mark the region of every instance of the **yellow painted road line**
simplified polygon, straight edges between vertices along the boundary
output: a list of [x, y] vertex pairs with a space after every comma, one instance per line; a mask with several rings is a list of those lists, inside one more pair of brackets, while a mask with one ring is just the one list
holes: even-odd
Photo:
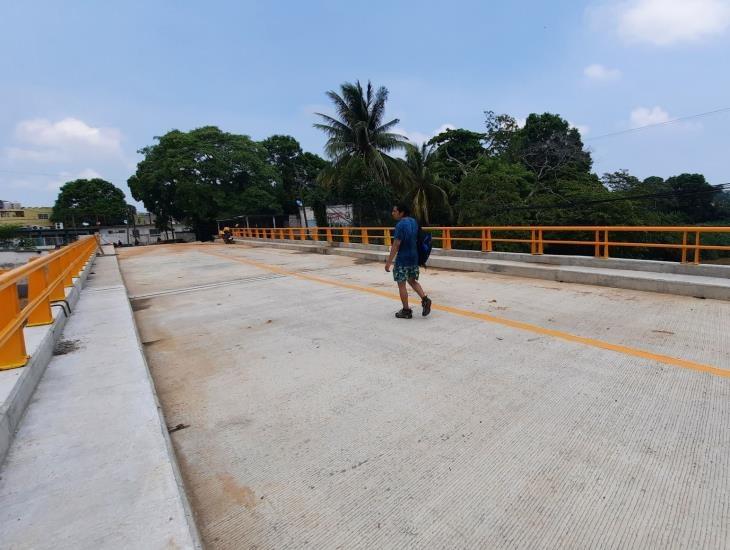
[[[710, 374], [730, 379], [730, 370], [688, 360], [651, 352], [640, 349], [577, 335], [532, 324], [456, 307], [434, 304], [432, 309], [513, 328], [588, 346], [611, 351], [645, 359], [673, 366]], [[400, 297], [396, 294], [372, 288], [319, 277], [288, 270], [280, 267], [247, 259], [214, 252], [207, 250], [200, 250], [205, 253], [256, 267], [260, 269], [322, 284], [368, 293], [395, 300], [400, 301]]]

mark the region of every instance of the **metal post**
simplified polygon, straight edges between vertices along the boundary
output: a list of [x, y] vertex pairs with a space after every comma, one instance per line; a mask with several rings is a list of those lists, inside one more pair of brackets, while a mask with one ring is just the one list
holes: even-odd
[[695, 237], [695, 245], [694, 264], [699, 264], [700, 262], [701, 251], [700, 246], [700, 232], [696, 230]]
[[[0, 370], [10, 369], [23, 366], [27, 363], [28, 357], [26, 351], [22, 325], [8, 336], [6, 341], [0, 345]], [[0, 327], [4, 327], [13, 322], [20, 312], [20, 309], [16, 284], [12, 284], [0, 291]]]
[[[31, 301], [44, 292], [48, 286], [48, 266], [43, 266], [28, 275], [28, 300]], [[27, 326], [35, 326], [51, 324], [53, 320], [49, 297], [46, 297], [31, 313], [28, 318], [28, 322]]]
[[536, 242], [535, 233], [536, 233], [534, 229], [530, 229], [530, 252], [532, 255], [536, 254]]

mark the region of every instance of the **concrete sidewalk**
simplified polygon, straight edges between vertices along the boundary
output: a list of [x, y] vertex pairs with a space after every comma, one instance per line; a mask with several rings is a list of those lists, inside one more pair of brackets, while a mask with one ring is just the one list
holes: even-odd
[[132, 315], [114, 255], [97, 258], [85, 289], [64, 330], [63, 336], [23, 418], [0, 474], [0, 547], [11, 549], [132, 549], [199, 548], [197, 535], [177, 473], [177, 468], [137, 336]]

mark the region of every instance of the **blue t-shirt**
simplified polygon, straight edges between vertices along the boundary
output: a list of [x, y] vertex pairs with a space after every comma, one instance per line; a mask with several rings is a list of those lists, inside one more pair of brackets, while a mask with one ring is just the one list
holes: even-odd
[[418, 232], [418, 225], [414, 218], [409, 217], [405, 217], [396, 224], [393, 238], [401, 241], [399, 250], [396, 257], [395, 262], [395, 266], [407, 267], [418, 266], [417, 240]]

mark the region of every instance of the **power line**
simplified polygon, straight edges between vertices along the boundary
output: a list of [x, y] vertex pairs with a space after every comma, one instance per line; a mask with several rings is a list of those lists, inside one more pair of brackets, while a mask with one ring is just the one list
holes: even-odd
[[637, 127], [615, 132], [605, 134], [585, 139], [584, 141], [590, 141], [635, 132], [649, 128], [663, 126], [686, 120], [717, 114], [730, 111], [730, 107], [726, 107], [720, 109], [673, 119], [657, 123]]

